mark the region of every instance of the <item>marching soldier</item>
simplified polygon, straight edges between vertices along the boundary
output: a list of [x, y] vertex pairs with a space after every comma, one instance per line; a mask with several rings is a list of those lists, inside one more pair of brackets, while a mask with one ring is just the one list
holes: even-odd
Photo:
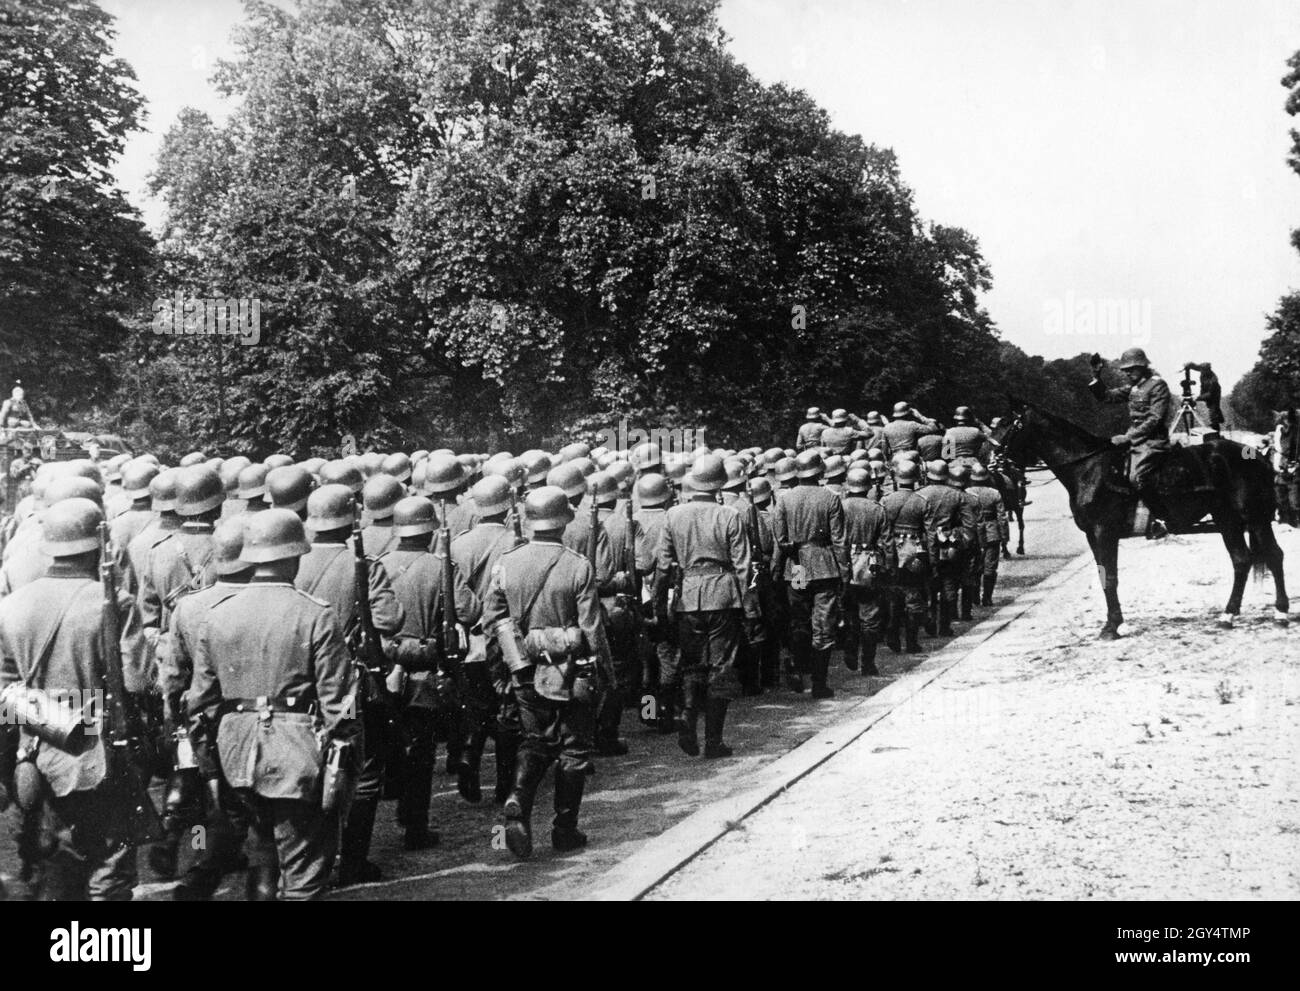
[[[130, 900], [137, 880], [136, 853], [128, 827], [135, 798], [119, 776], [109, 773], [116, 755], [109, 755], [103, 707], [93, 705], [94, 726], [87, 725], [80, 746], [65, 751], [53, 737], [39, 738], [33, 725], [13, 725], [8, 718], [0, 723], [0, 792], [23, 793], [22, 780], [36, 774], [42, 779], [35, 806], [19, 803], [31, 822], [48, 813], [54, 817], [54, 848], [24, 845], [23, 859], [38, 863], [39, 896], [46, 900]], [[47, 574], [0, 601], [0, 694], [16, 684], [41, 693], [50, 701], [87, 700], [106, 690], [106, 656], [103, 648], [104, 590], [98, 579], [100, 508], [89, 500], [74, 498], [55, 503], [43, 514], [43, 550], [53, 560]], [[127, 694], [146, 690], [148, 679], [138, 617], [130, 597], [123, 593], [118, 600], [122, 673]]]
[[596, 705], [596, 751], [602, 756], [623, 756], [629, 751], [619, 734], [625, 700], [623, 689], [629, 687], [634, 679], [639, 658], [637, 651], [636, 620], [628, 594], [631, 584], [626, 566], [630, 558], [634, 561], [636, 534], [629, 532], [626, 515], [617, 511], [619, 489], [613, 476], [605, 472], [596, 472], [588, 478], [589, 494], [596, 506], [601, 534], [607, 539], [614, 575], [613, 580], [600, 589], [602, 614], [618, 688], [607, 686], [599, 694]]
[[463, 498], [469, 483], [469, 475], [454, 456], [432, 455], [427, 463], [425, 474], [425, 494], [441, 505], [441, 511], [453, 539], [472, 528], [476, 521], [475, 509], [473, 500]]
[[306, 519], [306, 504], [314, 485], [312, 476], [306, 468], [300, 465], [290, 465], [272, 469], [268, 474], [266, 480], [266, 494], [273, 508], [286, 509], [295, 513], [302, 521]]
[[826, 419], [818, 407], [809, 407], [806, 413], [805, 420], [797, 432], [796, 451], [800, 452], [814, 448], [820, 445], [822, 434], [828, 424]]
[[[637, 530], [637, 564], [643, 575], [643, 597], [650, 603], [657, 602], [659, 575], [656, 565], [657, 553], [671, 496], [669, 485], [664, 476], [649, 471], [637, 478], [635, 496], [640, 508], [634, 514]], [[655, 697], [652, 722], [660, 733], [669, 733], [674, 729], [677, 697], [681, 690], [676, 645], [669, 625], [655, 622], [649, 627], [653, 650], [647, 655], [641, 683]], [[670, 603], [667, 611], [672, 614], [675, 603]]]
[[[480, 622], [471, 626], [468, 651], [463, 665], [461, 721], [461, 761], [458, 772], [458, 791], [468, 800], [479, 801], [481, 756], [488, 736], [495, 735], [496, 785], [496, 804], [503, 804], [513, 784], [520, 736], [519, 713], [510, 683], [511, 679], [494, 641], [488, 641]], [[510, 513], [520, 511], [514, 504], [514, 495], [504, 477], [492, 476], [481, 479], [471, 490], [479, 521], [469, 531], [451, 540], [452, 561], [480, 603], [486, 602], [495, 566], [501, 555], [512, 549], [518, 541], [506, 522]]]
[[[297, 566], [297, 587], [332, 606], [347, 644], [357, 644], [363, 635], [358, 608], [357, 565], [350, 538], [355, 519], [355, 494], [344, 484], [325, 484], [308, 499], [308, 523], [314, 539]], [[379, 868], [368, 860], [371, 837], [380, 797], [386, 751], [394, 730], [383, 684], [388, 672], [368, 669], [367, 659], [357, 656], [364, 752], [356, 792], [341, 838], [338, 878], [339, 886], [380, 880]], [[369, 604], [372, 621], [387, 660], [392, 661], [393, 639], [404, 627], [404, 612], [394, 594], [384, 565], [367, 558]]]
[[594, 728], [592, 663], [609, 679], [615, 678], [599, 607], [595, 577], [586, 558], [563, 545], [562, 534], [574, 517], [569, 495], [549, 485], [528, 493], [524, 503], [531, 536], [527, 543], [501, 555], [493, 571], [492, 586], [483, 612], [483, 628], [497, 641], [512, 672], [523, 732], [514, 786], [505, 805], [507, 846], [518, 859], [532, 856], [531, 816], [537, 788], [551, 763], [556, 760], [552, 846], [558, 853], [584, 848], [588, 838], [577, 827], [586, 776], [593, 771]]
[[180, 528], [181, 521], [175, 510], [176, 484], [179, 477], [179, 469], [163, 469], [149, 483], [151, 503], [154, 519], [143, 527], [138, 534], [127, 546], [127, 560], [129, 565], [125, 585], [128, 590], [138, 595], [142, 576], [146, 567], [149, 555], [155, 546]]
[[844, 556], [850, 563], [850, 576], [845, 588], [844, 603], [847, 638], [846, 666], [851, 670], [861, 669], [863, 675], [879, 675], [875, 658], [882, 631], [881, 594], [878, 584], [884, 581], [886, 515], [880, 504], [868, 497], [873, 481], [866, 470], [854, 469], [848, 473], [843, 503], [844, 523]]
[[825, 458], [823, 480], [824, 487], [829, 491], [842, 498], [845, 494], [845, 482], [849, 467], [845, 457], [833, 454]]
[[787, 595], [796, 675], [790, 687], [802, 692], [802, 673], [811, 672], [813, 699], [826, 699], [835, 695], [827, 682], [830, 658], [835, 641], [840, 583], [848, 562], [844, 555], [844, 513], [841, 499], [818, 484], [824, 464], [820, 453], [805, 450], [796, 461], [797, 487], [783, 492], [777, 500], [774, 519], [777, 547], [774, 570], [782, 576]]
[[363, 546], [368, 557], [380, 558], [396, 545], [398, 539], [394, 530], [394, 510], [405, 494], [402, 484], [395, 476], [382, 472], [376, 472], [365, 482], [362, 492], [364, 526], [362, 530]]
[[675, 572], [681, 575], [678, 597], [678, 638], [685, 700], [678, 743], [689, 756], [699, 755], [698, 720], [702, 710], [705, 717], [705, 758], [731, 757], [732, 751], [722, 740], [727, 709], [741, 687], [735, 667], [740, 644], [743, 591], [750, 578], [750, 551], [739, 512], [718, 503], [716, 494], [727, 478], [722, 459], [711, 454], [698, 457], [690, 470], [690, 500], [667, 511], [659, 544], [656, 613], [662, 623], [668, 622], [667, 591]]
[[151, 507], [150, 484], [160, 471], [156, 466], [148, 462], [136, 462], [125, 466], [122, 475], [122, 488], [123, 498], [129, 501], [127, 508], [111, 520], [110, 531], [115, 566], [119, 575], [126, 576], [130, 570], [128, 548], [130, 544], [154, 518]]
[[921, 652], [918, 635], [927, 610], [926, 580], [930, 569], [929, 556], [925, 536], [926, 502], [915, 490], [919, 474], [916, 462], [905, 459], [899, 466], [896, 475], [897, 489], [884, 495], [880, 503], [885, 515], [885, 549], [887, 557], [888, 578], [887, 593], [888, 599], [886, 643], [895, 653], [900, 652], [900, 631], [905, 631], [907, 653], [913, 654]]
[[947, 466], [942, 460], [933, 460], [926, 465], [928, 484], [917, 492], [925, 503], [925, 527], [931, 579], [933, 583], [932, 597], [935, 602], [935, 623], [939, 637], [950, 637], [954, 635], [951, 624], [957, 615], [958, 594], [963, 578], [965, 537], [974, 527], [975, 519], [971, 507], [960, 492], [948, 485]]
[[871, 441], [873, 434], [867, 422], [841, 408], [832, 412], [829, 426], [820, 434], [820, 445], [828, 455], [844, 456], [850, 452], [858, 441]]
[[777, 685], [780, 671], [781, 645], [787, 638], [785, 628], [785, 601], [772, 570], [776, 547], [772, 505], [773, 495], [771, 484], [764, 476], [751, 480], [748, 496], [757, 510], [759, 528], [758, 541], [750, 540], [752, 564], [755, 569], [766, 568], [767, 578], [758, 582], [760, 605], [765, 637], [758, 649], [759, 688], [771, 688]]
[[[8, 595], [45, 575], [52, 562], [45, 550], [43, 539], [37, 539], [37, 535], [29, 530], [13, 550], [0, 571], [0, 596]], [[86, 477], [65, 475], [51, 480], [44, 491], [43, 501], [50, 506], [69, 498], [85, 498], [102, 508], [102, 488], [94, 481]]]
[[225, 459], [218, 471], [223, 484], [225, 495], [222, 511], [222, 520], [242, 513], [244, 506], [244, 502], [238, 495], [240, 473], [251, 463], [250, 459], [241, 455]]
[[[421, 850], [438, 843], [438, 832], [430, 829], [429, 816], [436, 756], [436, 713], [447, 705], [438, 688], [455, 677], [442, 637], [443, 577], [446, 550], [439, 545], [435, 554], [429, 542], [438, 524], [434, 505], [424, 496], [409, 496], [399, 501], [392, 512], [392, 530], [398, 544], [379, 558], [377, 563], [388, 572], [393, 590], [404, 615], [404, 625], [397, 636], [388, 688], [402, 703], [399, 722], [405, 759], [402, 763], [398, 821], [404, 828], [404, 849]], [[455, 566], [453, 554], [454, 606], [457, 625], [477, 625], [481, 604]], [[472, 789], [460, 788], [463, 796], [476, 803], [479, 798], [476, 772]], [[374, 475], [366, 484], [367, 489], [380, 478], [396, 479], [387, 475]]]
[[1009, 539], [1009, 522], [1001, 494], [991, 483], [991, 474], [983, 465], [977, 465], [971, 470], [970, 484], [966, 492], [976, 498], [977, 524], [981, 531], [980, 569], [982, 578], [981, 605], [991, 606], [1000, 562], [1000, 549], [1003, 543]]
[[[355, 751], [360, 744], [356, 713], [356, 680], [336, 616], [329, 604], [293, 586], [301, 557], [309, 551], [302, 522], [289, 510], [269, 509], [252, 516], [245, 531], [242, 560], [256, 569], [247, 587], [212, 604], [204, 625], [205, 643], [194, 657], [194, 679], [185, 707], [196, 719], [201, 712], [219, 721], [218, 761], [230, 799], [239, 804], [257, 835], [252, 866], [262, 892], [274, 890], [273, 879], [278, 872], [281, 897], [286, 900], [318, 899], [325, 893], [334, 857], [338, 816], [321, 810], [321, 776], [334, 746]], [[354, 768], [351, 755], [340, 759]]]
[[936, 435], [940, 432], [936, 421], [923, 416], [912, 408], [905, 400], [895, 404], [890, 422], [883, 427], [881, 434], [896, 465], [903, 452], [917, 452], [919, 439], [923, 436]]
[[[245, 866], [240, 849], [251, 825], [243, 805], [232, 796], [217, 767], [215, 725], [185, 710], [185, 698], [192, 684], [195, 655], [199, 652], [209, 611], [217, 603], [243, 590], [252, 578], [254, 566], [242, 560], [244, 519], [228, 518], [217, 523], [213, 533], [213, 570], [216, 580], [206, 588], [184, 591], [176, 600], [168, 630], [166, 650], [161, 650], [158, 677], [168, 725], [187, 727], [201, 778], [209, 787], [211, 798], [206, 824], [208, 842], [172, 893], [175, 901], [210, 900], [224, 876]], [[263, 865], [276, 862], [273, 846], [257, 860], [261, 867], [250, 870], [247, 887], [248, 900], [274, 900], [276, 892], [275, 875], [269, 875]], [[183, 795], [174, 795], [181, 783], [168, 787], [168, 806]], [[201, 794], [193, 799], [202, 802]]]
[[971, 471], [962, 462], [949, 467], [948, 484], [961, 495], [964, 504], [963, 519], [969, 518], [972, 524], [963, 530], [961, 561], [961, 577], [959, 591], [959, 619], [969, 622], [973, 619], [973, 605], [980, 600], [980, 586], [983, 564], [983, 529], [979, 524], [980, 507], [978, 498], [967, 490]]
[[255, 513], [270, 508], [266, 496], [266, 482], [270, 469], [265, 463], [261, 464], [249, 464], [241, 470], [238, 477], [237, 498], [243, 502], [242, 513], [246, 515]]
[[941, 457], [952, 465], [963, 465], [970, 469], [983, 462], [989, 442], [989, 431], [974, 415], [969, 406], [958, 406], [954, 414], [954, 425], [943, 435]]

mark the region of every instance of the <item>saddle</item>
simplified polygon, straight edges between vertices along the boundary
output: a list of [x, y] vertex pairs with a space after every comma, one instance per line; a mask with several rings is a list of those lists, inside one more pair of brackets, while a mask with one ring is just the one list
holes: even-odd
[[[1196, 455], [1196, 447], [1175, 445], [1160, 454], [1155, 473], [1155, 492], [1162, 497], [1184, 495], [1197, 491], [1215, 491], [1209, 465]], [[1128, 477], [1129, 457], [1115, 460], [1105, 484], [1111, 490], [1124, 495], [1135, 495], [1135, 490]]]

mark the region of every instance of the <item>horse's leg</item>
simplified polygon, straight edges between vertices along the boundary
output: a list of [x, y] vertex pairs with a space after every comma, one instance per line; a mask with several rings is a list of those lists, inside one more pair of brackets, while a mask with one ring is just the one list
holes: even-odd
[[1017, 555], [1023, 556], [1025, 552], [1024, 543], [1024, 513], [1023, 504], [1017, 506], [1015, 515], [1017, 520], [1019, 537], [1018, 538]]
[[1225, 545], [1232, 560], [1233, 568], [1233, 586], [1227, 603], [1218, 620], [1218, 625], [1225, 628], [1232, 628], [1236, 616], [1239, 612], [1245, 585], [1250, 568], [1251, 556], [1244, 534], [1242, 525], [1237, 518], [1226, 519], [1222, 513], [1215, 517]]
[[1118, 595], [1118, 533], [1107, 530], [1099, 530], [1095, 533], [1089, 533], [1088, 538], [1093, 551], [1107, 606], [1107, 619], [1099, 635], [1102, 640], [1112, 640], [1118, 638], [1118, 628], [1124, 622]]
[[1265, 521], [1251, 528], [1251, 537], [1253, 545], [1262, 549], [1268, 567], [1273, 577], [1275, 585], [1275, 609], [1274, 618], [1277, 623], [1284, 624], [1288, 623], [1289, 601], [1286, 590], [1283, 565], [1284, 555], [1273, 534], [1271, 522]]

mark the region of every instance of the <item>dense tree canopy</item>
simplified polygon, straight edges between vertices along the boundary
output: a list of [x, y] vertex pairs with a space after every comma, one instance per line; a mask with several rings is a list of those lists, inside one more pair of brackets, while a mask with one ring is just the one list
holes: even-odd
[[0, 5], [0, 358], [6, 379], [19, 378], [31, 387], [38, 414], [59, 405], [92, 403], [108, 394], [114, 357], [124, 338], [127, 319], [144, 305], [145, 278], [152, 261], [152, 243], [137, 214], [115, 186], [109, 171], [129, 132], [140, 127], [143, 105], [128, 64], [112, 56], [111, 18], [87, 0], [18, 0]]

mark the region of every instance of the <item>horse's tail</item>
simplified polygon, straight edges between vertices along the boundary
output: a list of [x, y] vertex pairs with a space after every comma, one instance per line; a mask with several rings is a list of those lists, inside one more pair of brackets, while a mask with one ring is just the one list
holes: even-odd
[[[1261, 582], [1269, 576], [1269, 569], [1266, 549], [1262, 545], [1262, 543], [1256, 535], [1257, 531], [1251, 529], [1248, 533], [1248, 539], [1253, 577], [1257, 582]], [[1264, 526], [1271, 528], [1271, 521]]]

